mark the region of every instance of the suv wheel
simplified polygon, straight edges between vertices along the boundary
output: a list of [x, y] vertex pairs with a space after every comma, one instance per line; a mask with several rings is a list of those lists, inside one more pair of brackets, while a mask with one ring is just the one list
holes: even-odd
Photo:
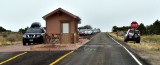
[[124, 41], [125, 42], [127, 42], [126, 38]]
[[44, 43], [42, 42], [38, 43], [40, 44]]
[[136, 43], [140, 43], [140, 40], [136, 40]]
[[28, 43], [28, 45], [31, 45], [31, 43]]
[[24, 47], [26, 44], [26, 42], [23, 42]]

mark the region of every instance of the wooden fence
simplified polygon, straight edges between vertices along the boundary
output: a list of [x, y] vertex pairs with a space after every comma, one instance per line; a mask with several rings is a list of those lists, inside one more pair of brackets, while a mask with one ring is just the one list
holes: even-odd
[[75, 43], [76, 38], [74, 34], [72, 33], [64, 33], [60, 34], [45, 34], [45, 43], [48, 44], [59, 44], [57, 43], [62, 44], [66, 44]]

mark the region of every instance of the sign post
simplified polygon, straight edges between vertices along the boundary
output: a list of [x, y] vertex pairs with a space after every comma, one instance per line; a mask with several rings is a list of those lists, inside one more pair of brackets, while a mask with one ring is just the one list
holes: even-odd
[[132, 22], [130, 27], [133, 29], [134, 29], [134, 36], [133, 34], [134, 40], [134, 45], [135, 43], [135, 31], [138, 27], [138, 23], [135, 21]]

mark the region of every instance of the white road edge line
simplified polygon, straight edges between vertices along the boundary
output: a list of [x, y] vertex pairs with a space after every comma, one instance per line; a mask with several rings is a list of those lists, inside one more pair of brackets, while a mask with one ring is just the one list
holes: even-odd
[[135, 57], [136, 56], [132, 54], [134, 53], [132, 53], [124, 46], [111, 37], [107, 34], [111, 39], [124, 48], [132, 57], [139, 65], [144, 65]]

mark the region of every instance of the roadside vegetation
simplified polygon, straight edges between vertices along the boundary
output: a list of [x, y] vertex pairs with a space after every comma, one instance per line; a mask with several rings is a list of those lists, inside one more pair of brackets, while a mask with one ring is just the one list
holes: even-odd
[[[141, 38], [141, 39], [140, 43], [138, 43], [134, 44], [133, 41], [130, 41], [124, 44], [128, 45], [131, 49], [135, 50], [135, 54], [136, 53], [143, 59], [149, 62], [150, 64], [155, 65], [160, 65], [160, 60], [159, 62], [160, 58], [160, 21], [158, 20], [156, 20], [153, 24], [149, 25], [146, 25], [146, 26], [142, 23], [139, 24], [138, 30], [140, 30]], [[121, 27], [113, 26], [112, 31], [113, 32], [109, 33], [111, 36], [118, 40], [123, 42], [124, 40], [124, 36], [127, 30], [130, 29], [130, 26], [125, 26]]]
[[[130, 41], [125, 44], [127, 45], [132, 49], [136, 52], [135, 53], [139, 55], [140, 57], [148, 62], [153, 65], [160, 65], [160, 60], [159, 62], [160, 58], [160, 55], [159, 57], [160, 53], [160, 35], [145, 35], [141, 36], [141, 42], [139, 43], [135, 43], [134, 45], [133, 41]], [[116, 33], [117, 32], [112, 32], [110, 33], [109, 33], [112, 37], [120, 41], [124, 41], [124, 33], [123, 32], [119, 32], [118, 37]]]
[[7, 30], [2, 27], [0, 27], [0, 46], [11, 45], [15, 44], [22, 43], [22, 33], [17, 32], [13, 32], [9, 30]]
[[[126, 42], [128, 43], [128, 45], [136, 47], [141, 49], [155, 51], [160, 51], [160, 35], [144, 35], [142, 36], [141, 37], [141, 43], [138, 43], [134, 44], [133, 41]], [[117, 37], [117, 34], [113, 32], [108, 34], [110, 34], [110, 35], [119, 40], [124, 41], [124, 36], [122, 35], [118, 35]]]
[[22, 43], [22, 34], [21, 33], [11, 32], [2, 32], [4, 33], [0, 33], [0, 46], [11, 45], [15, 44]]

